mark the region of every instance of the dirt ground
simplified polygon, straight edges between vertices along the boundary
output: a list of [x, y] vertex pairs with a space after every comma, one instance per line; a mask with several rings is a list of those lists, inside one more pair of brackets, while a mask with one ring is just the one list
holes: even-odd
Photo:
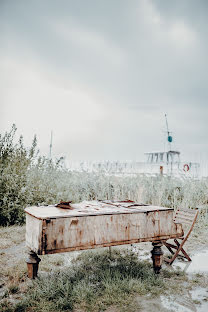
[[[195, 312], [203, 312], [208, 311], [208, 226], [202, 226], [196, 225], [189, 239], [186, 244], [186, 249], [191, 256], [193, 260], [190, 265], [178, 258], [172, 267], [168, 266], [170, 270], [174, 270], [178, 266], [188, 274], [188, 281], [184, 281], [184, 291], [182, 295], [175, 294], [171, 284], [169, 294], [152, 298], [147, 296], [138, 296], [132, 303], [132, 310], [129, 306], [128, 312], [137, 311], [134, 307], [138, 305], [138, 311], [142, 311], [152, 312], [159, 311], [164, 312], [168, 311]], [[5, 299], [13, 303], [18, 302], [26, 290], [27, 286], [31, 282], [27, 277], [27, 273], [25, 260], [27, 256], [27, 251], [25, 247], [25, 226], [11, 226], [13, 227], [0, 228], [0, 302]], [[48, 274], [56, 268], [61, 269], [70, 264], [72, 257], [76, 256], [79, 252], [43, 256], [40, 265], [39, 274]], [[131, 248], [139, 252], [141, 259], [150, 259], [150, 252], [152, 248], [151, 243], [142, 243], [131, 246], [123, 246], [119, 248]], [[112, 312], [125, 311], [120, 308], [111, 306], [105, 311]], [[164, 249], [164, 253], [168, 255], [168, 251]], [[163, 264], [163, 267], [167, 265]]]

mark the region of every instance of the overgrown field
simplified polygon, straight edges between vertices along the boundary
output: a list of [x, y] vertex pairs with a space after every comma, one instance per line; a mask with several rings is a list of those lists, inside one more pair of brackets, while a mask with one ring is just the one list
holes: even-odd
[[[146, 304], [152, 306], [146, 311], [167, 311], [161, 306], [160, 295], [168, 297], [174, 294], [176, 299], [182, 296], [186, 297], [190, 290], [196, 289], [201, 286], [204, 290], [208, 285], [208, 278], [207, 274], [194, 274], [190, 275], [176, 269], [172, 270], [167, 266], [163, 265], [160, 275], [155, 275], [152, 266], [152, 260], [141, 260], [145, 250], [145, 254], [150, 254], [151, 244], [145, 243], [133, 246], [113, 247], [110, 253], [108, 249], [97, 249], [93, 251], [84, 251], [73, 254], [69, 253], [62, 254], [46, 255], [41, 258], [38, 278], [32, 281], [27, 278], [26, 263], [25, 264], [26, 251], [23, 245], [25, 226], [11, 226], [9, 227], [0, 227], [0, 235], [7, 240], [7, 244], [0, 245], [0, 250], [1, 254], [0, 261], [0, 311], [9, 312], [44, 312], [55, 311], [94, 312], [98, 311], [117, 312], [130, 311], [128, 312], [145, 311]], [[199, 236], [196, 243], [199, 247], [202, 238], [207, 236], [207, 228], [204, 233], [198, 233], [197, 229], [194, 229], [194, 235]], [[191, 243], [187, 246], [189, 251], [194, 249], [192, 238]], [[201, 302], [195, 302], [189, 297], [190, 305], [201, 304]], [[204, 300], [208, 301], [208, 293]], [[14, 240], [16, 232], [18, 237]], [[1, 249], [3, 247], [7, 249]]]
[[[170, 295], [174, 293], [179, 297], [195, 287], [207, 287], [207, 275], [195, 274], [190, 277], [183, 272], [162, 269], [160, 276], [153, 274], [152, 264], [147, 261], [140, 261], [137, 253], [129, 248], [120, 249], [115, 247], [110, 255], [108, 250], [89, 252], [83, 252], [71, 263], [66, 264], [64, 255], [51, 255], [42, 257], [40, 267], [39, 278], [34, 281], [28, 280], [25, 263], [26, 251], [24, 246], [25, 226], [21, 226], [25, 220], [24, 207], [32, 205], [57, 203], [61, 200], [78, 202], [83, 200], [104, 199], [130, 199], [140, 202], [177, 208], [178, 206], [191, 208], [201, 205], [208, 206], [208, 178], [198, 181], [189, 179], [183, 180], [165, 177], [125, 176], [113, 176], [101, 174], [70, 172], [65, 168], [61, 159], [54, 161], [38, 155], [36, 137], [29, 149], [24, 146], [22, 136], [17, 143], [15, 136], [16, 129], [14, 125], [11, 131], [0, 136], [0, 282], [0, 310], [5, 312], [72, 311], [106, 311], [110, 312], [123, 311], [138, 311], [144, 309], [144, 302], [148, 302], [161, 294]], [[194, 248], [207, 246], [207, 218], [200, 214], [196, 225], [186, 246]], [[161, 306], [157, 309], [153, 301], [153, 311], [159, 310]]]
[[[79, 311], [90, 311], [88, 312], [104, 311], [110, 308], [109, 311], [140, 311], [145, 300], [152, 298], [158, 298], [159, 295], [169, 295], [173, 293], [180, 296], [198, 285], [206, 287], [208, 279], [197, 273], [190, 279], [184, 272], [177, 270], [170, 271], [170, 270], [163, 268], [160, 275], [154, 274], [151, 263], [147, 261], [140, 261], [137, 253], [127, 249], [120, 249], [114, 248], [110, 255], [108, 250], [97, 250], [93, 252], [83, 252], [71, 262], [70, 266], [64, 266], [63, 259], [60, 255], [49, 256], [47, 261], [46, 256], [41, 259], [47, 263], [41, 263], [42, 271], [45, 266], [45, 272], [39, 273], [40, 277], [33, 281], [26, 279], [26, 266], [23, 260], [13, 270], [15, 273], [8, 271], [9, 279], [7, 285], [7, 289], [0, 301], [0, 310], [6, 312], [24, 312]], [[46, 269], [50, 269], [48, 274]]]
[[165, 177], [125, 176], [118, 177], [101, 174], [70, 172], [63, 166], [61, 159], [53, 161], [39, 155], [37, 148], [37, 142], [35, 136], [31, 148], [25, 148], [22, 137], [20, 137], [17, 144], [15, 136], [17, 127], [13, 126], [11, 131], [0, 136], [0, 225], [4, 225], [23, 224], [25, 219], [24, 208], [30, 205], [58, 203], [61, 200], [71, 200], [75, 202], [84, 200], [103, 199], [129, 199], [145, 203], [160, 205], [174, 208], [178, 206], [187, 207], [194, 207], [208, 204], [208, 179], [204, 179], [199, 181], [187, 179], [183, 180]]

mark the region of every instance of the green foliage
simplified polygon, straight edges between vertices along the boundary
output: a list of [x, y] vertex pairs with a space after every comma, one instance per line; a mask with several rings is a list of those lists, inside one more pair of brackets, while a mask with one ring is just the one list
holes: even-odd
[[34, 156], [36, 147], [36, 136], [34, 138], [31, 148], [27, 150], [23, 144], [23, 139], [24, 138], [20, 137], [18, 143], [14, 143], [14, 137], [17, 129], [14, 124], [10, 132], [6, 132], [4, 136], [0, 136], [0, 225], [5, 225], [9, 224], [22, 223], [24, 219], [24, 215], [22, 207], [27, 201], [27, 175], [29, 168]]
[[15, 144], [15, 136], [17, 128], [13, 124], [11, 131], [0, 136], [0, 225], [5, 225], [22, 224], [25, 220], [24, 207], [31, 205], [36, 205], [40, 203], [49, 204], [56, 202], [58, 198], [62, 197], [64, 192], [60, 190], [60, 186], [64, 186], [62, 184], [58, 185], [62, 176], [61, 168], [61, 164], [59, 160], [54, 163], [50, 160], [44, 157], [38, 155], [36, 135], [34, 138], [31, 147], [29, 148], [24, 147], [22, 135]]
[[106, 199], [129, 199], [144, 203], [175, 208], [179, 206], [192, 208], [201, 205], [208, 205], [208, 179], [198, 180], [193, 180], [189, 179], [185, 180], [175, 178], [156, 176], [158, 177], [148, 177], [139, 175], [131, 176], [125, 176], [106, 175], [103, 173], [88, 173], [70, 172], [62, 166], [61, 159], [55, 162], [44, 157], [38, 156], [36, 136], [31, 146], [28, 150], [24, 145], [22, 136], [16, 144], [15, 139], [16, 128], [14, 124], [11, 131], [0, 137], [0, 225], [23, 224], [25, 219], [24, 210], [26, 206], [42, 204], [54, 204], [61, 200], [78, 202], [83, 200]]
[[25, 297], [17, 306], [15, 311], [29, 311], [72, 311], [75, 307], [83, 308], [84, 311], [104, 311], [106, 307], [111, 305], [118, 306], [126, 306], [128, 311], [128, 305], [133, 301], [133, 296], [149, 294], [156, 295], [164, 291], [166, 287], [163, 280], [163, 276], [159, 276], [154, 273], [151, 264], [147, 262], [138, 260], [138, 255], [128, 250], [121, 251], [113, 249], [110, 258], [108, 250], [95, 252], [87, 252], [83, 253], [74, 261], [70, 267], [54, 274], [50, 273], [47, 277], [41, 277], [34, 281], [30, 288], [25, 295]]

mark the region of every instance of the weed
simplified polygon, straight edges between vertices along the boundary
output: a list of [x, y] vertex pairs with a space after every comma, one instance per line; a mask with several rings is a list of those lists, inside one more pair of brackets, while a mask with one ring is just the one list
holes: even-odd
[[14, 294], [18, 292], [19, 290], [19, 289], [18, 285], [14, 284], [12, 284], [8, 287], [8, 291], [10, 294]]
[[193, 303], [198, 305], [201, 304], [200, 300], [195, 299], [194, 298]]
[[[46, 204], [53, 204], [63, 200], [71, 200], [76, 203], [83, 200], [106, 199], [124, 199], [128, 198], [140, 202], [151, 204], [176, 208], [180, 206], [188, 208], [193, 208], [199, 205], [207, 205], [208, 201], [208, 178], [198, 181], [190, 179], [186, 180], [181, 180], [176, 178], [162, 177], [158, 176], [154, 177], [148, 177], [139, 175], [131, 176], [119, 176], [107, 175], [101, 173], [69, 172], [62, 164], [60, 160], [54, 161], [38, 155], [36, 138], [34, 138], [32, 145], [28, 150], [23, 144], [23, 139], [21, 136], [17, 145], [14, 141], [16, 130], [14, 125], [10, 132], [0, 135], [0, 225], [22, 224], [25, 220], [24, 208], [31, 205]], [[199, 218], [201, 223], [206, 218]]]
[[[160, 276], [154, 274], [151, 263], [144, 261], [142, 262], [138, 260], [138, 255], [128, 250], [116, 250], [111, 253], [111, 259], [108, 251], [90, 252], [86, 252], [79, 255], [76, 259], [72, 260], [72, 264], [67, 270], [51, 273], [47, 277], [41, 277], [34, 281], [32, 285], [26, 293], [25, 299], [21, 301], [17, 306], [25, 311], [28, 307], [33, 311], [61, 311], [66, 310], [70, 311], [77, 307], [82, 308], [88, 311], [100, 311], [105, 310], [109, 305], [120, 306], [127, 306], [132, 304], [133, 297], [136, 295], [152, 294], [152, 296], [156, 296], [168, 288], [165, 281], [169, 277], [174, 277], [174, 272], [169, 273], [165, 270]], [[176, 278], [181, 274], [176, 273]]]
[[1, 301], [0, 304], [0, 311], [5, 312], [14, 312], [14, 309], [11, 303], [6, 299], [5, 299]]
[[55, 255], [45, 255], [41, 260], [41, 270], [48, 272], [53, 271], [58, 269], [57, 267], [63, 266], [64, 264], [64, 260], [63, 255], [57, 254], [53, 254]]

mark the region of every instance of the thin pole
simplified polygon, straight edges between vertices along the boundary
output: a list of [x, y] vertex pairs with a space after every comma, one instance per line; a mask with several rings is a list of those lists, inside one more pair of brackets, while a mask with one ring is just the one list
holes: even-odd
[[[168, 126], [167, 115], [165, 114], [166, 123], [167, 133], [168, 138], [169, 138], [170, 132]], [[168, 140], [169, 148], [170, 151], [171, 149], [171, 144]]]
[[52, 156], [52, 141], [53, 137], [53, 133], [51, 130], [51, 137], [50, 142], [49, 153], [49, 157], [51, 160]]

